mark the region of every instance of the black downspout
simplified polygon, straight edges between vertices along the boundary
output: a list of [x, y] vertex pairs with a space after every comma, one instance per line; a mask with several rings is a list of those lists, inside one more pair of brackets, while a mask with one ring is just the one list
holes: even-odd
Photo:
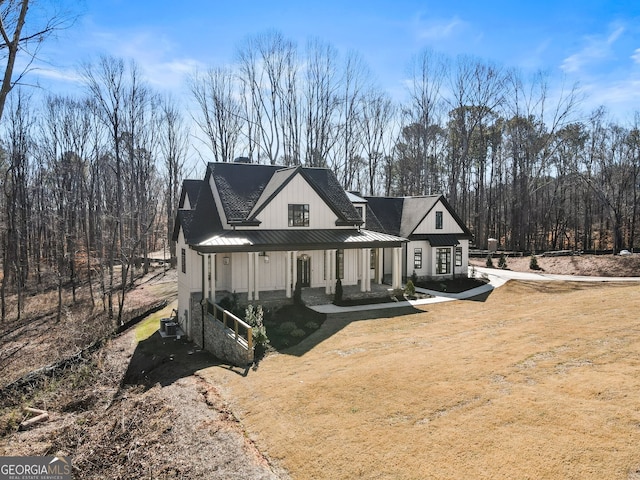
[[205, 350], [205, 313], [207, 310], [205, 306], [206, 305], [205, 292], [205, 263], [204, 256], [201, 252], [197, 252], [201, 259], [202, 266], [201, 285], [202, 298], [200, 303], [201, 305], [201, 314], [202, 336], [202, 350]]

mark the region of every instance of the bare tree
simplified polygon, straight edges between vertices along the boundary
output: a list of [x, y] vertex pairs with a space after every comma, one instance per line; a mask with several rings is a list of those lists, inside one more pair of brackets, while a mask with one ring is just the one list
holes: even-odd
[[[34, 2], [30, 0], [2, 0], [0, 4], [0, 33], [2, 40], [0, 51], [4, 71], [0, 88], [0, 120], [3, 115], [7, 97], [10, 92], [28, 71], [31, 64], [44, 40], [55, 31], [68, 26], [74, 21], [72, 16], [55, 11], [45, 11], [46, 2]], [[21, 51], [27, 58], [26, 66], [16, 76], [14, 70], [16, 59]], [[34, 21], [27, 22], [29, 9], [35, 4], [40, 12], [34, 16]]]
[[179, 199], [179, 191], [187, 149], [188, 133], [178, 107], [170, 98], [165, 98], [162, 104], [162, 118], [160, 140], [160, 147], [164, 163], [166, 179], [165, 201], [166, 209], [166, 232], [169, 243], [171, 265], [176, 265], [176, 245], [172, 238]]
[[190, 89], [200, 109], [201, 114], [195, 121], [206, 137], [215, 161], [228, 162], [233, 161], [242, 125], [241, 104], [238, 100], [238, 93], [236, 89], [236, 77], [230, 69], [224, 68], [212, 68], [203, 74], [195, 73], [189, 80]]
[[391, 129], [392, 121], [395, 111], [394, 105], [388, 95], [384, 92], [371, 89], [361, 97], [361, 122], [360, 129], [362, 133], [360, 140], [367, 167], [368, 185], [368, 194], [377, 195], [381, 186], [379, 175], [382, 169], [382, 161], [389, 153], [389, 145], [392, 135]]
[[322, 167], [326, 166], [326, 160], [335, 140], [332, 134], [334, 117], [338, 105], [337, 96], [337, 52], [333, 47], [318, 40], [308, 42], [307, 53], [307, 64], [304, 90], [305, 164], [309, 166]]

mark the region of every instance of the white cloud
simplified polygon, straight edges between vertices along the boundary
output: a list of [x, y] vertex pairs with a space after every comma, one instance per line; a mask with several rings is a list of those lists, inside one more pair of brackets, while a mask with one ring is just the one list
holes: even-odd
[[453, 18], [449, 19], [428, 22], [424, 22], [420, 19], [418, 19], [417, 34], [418, 38], [422, 39], [435, 40], [450, 37], [466, 26], [466, 22], [455, 16]]
[[607, 59], [612, 53], [612, 48], [617, 39], [624, 33], [625, 29], [623, 26], [618, 26], [607, 37], [599, 36], [590, 36], [586, 38], [586, 46], [578, 52], [565, 58], [561, 65], [561, 69], [567, 73], [574, 73], [579, 71], [589, 64]]
[[636, 63], [640, 64], [640, 48], [639, 48], [635, 50], [634, 54], [631, 55], [631, 59]]

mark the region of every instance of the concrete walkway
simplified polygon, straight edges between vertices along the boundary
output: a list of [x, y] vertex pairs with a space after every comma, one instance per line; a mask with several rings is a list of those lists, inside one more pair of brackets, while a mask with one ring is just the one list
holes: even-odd
[[341, 307], [331, 304], [316, 305], [308, 307], [320, 313], [333, 315], [357, 312], [383, 310], [394, 308], [404, 308], [471, 298], [491, 292], [494, 288], [498, 288], [510, 280], [543, 281], [559, 281], [598, 282], [640, 282], [640, 277], [605, 277], [561, 275], [521, 272], [480, 267], [475, 267], [476, 277], [484, 277], [488, 279], [489, 283], [461, 293], [447, 293], [419, 288], [415, 288], [417, 292], [433, 295], [432, 298], [425, 299]]

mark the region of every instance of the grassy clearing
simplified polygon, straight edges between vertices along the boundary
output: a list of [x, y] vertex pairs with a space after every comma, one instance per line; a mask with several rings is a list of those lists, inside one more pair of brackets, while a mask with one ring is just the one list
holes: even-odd
[[347, 478], [442, 479], [493, 478], [569, 479], [636, 478], [640, 467], [640, 404], [636, 398], [640, 385], [640, 328], [636, 313], [640, 308], [640, 288], [636, 285], [573, 284], [511, 282], [492, 293], [485, 302], [453, 302], [429, 306], [424, 312], [406, 316], [348, 323], [325, 322], [321, 329], [287, 354], [271, 355], [261, 362], [259, 369], [244, 378], [225, 368], [208, 368], [202, 376], [219, 385], [260, 450], [298, 479]]
[[174, 301], [161, 310], [158, 311], [150, 315], [143, 321], [136, 325], [135, 330], [135, 336], [137, 343], [147, 339], [159, 329], [161, 319], [172, 315], [173, 309], [177, 308], [177, 301]]

